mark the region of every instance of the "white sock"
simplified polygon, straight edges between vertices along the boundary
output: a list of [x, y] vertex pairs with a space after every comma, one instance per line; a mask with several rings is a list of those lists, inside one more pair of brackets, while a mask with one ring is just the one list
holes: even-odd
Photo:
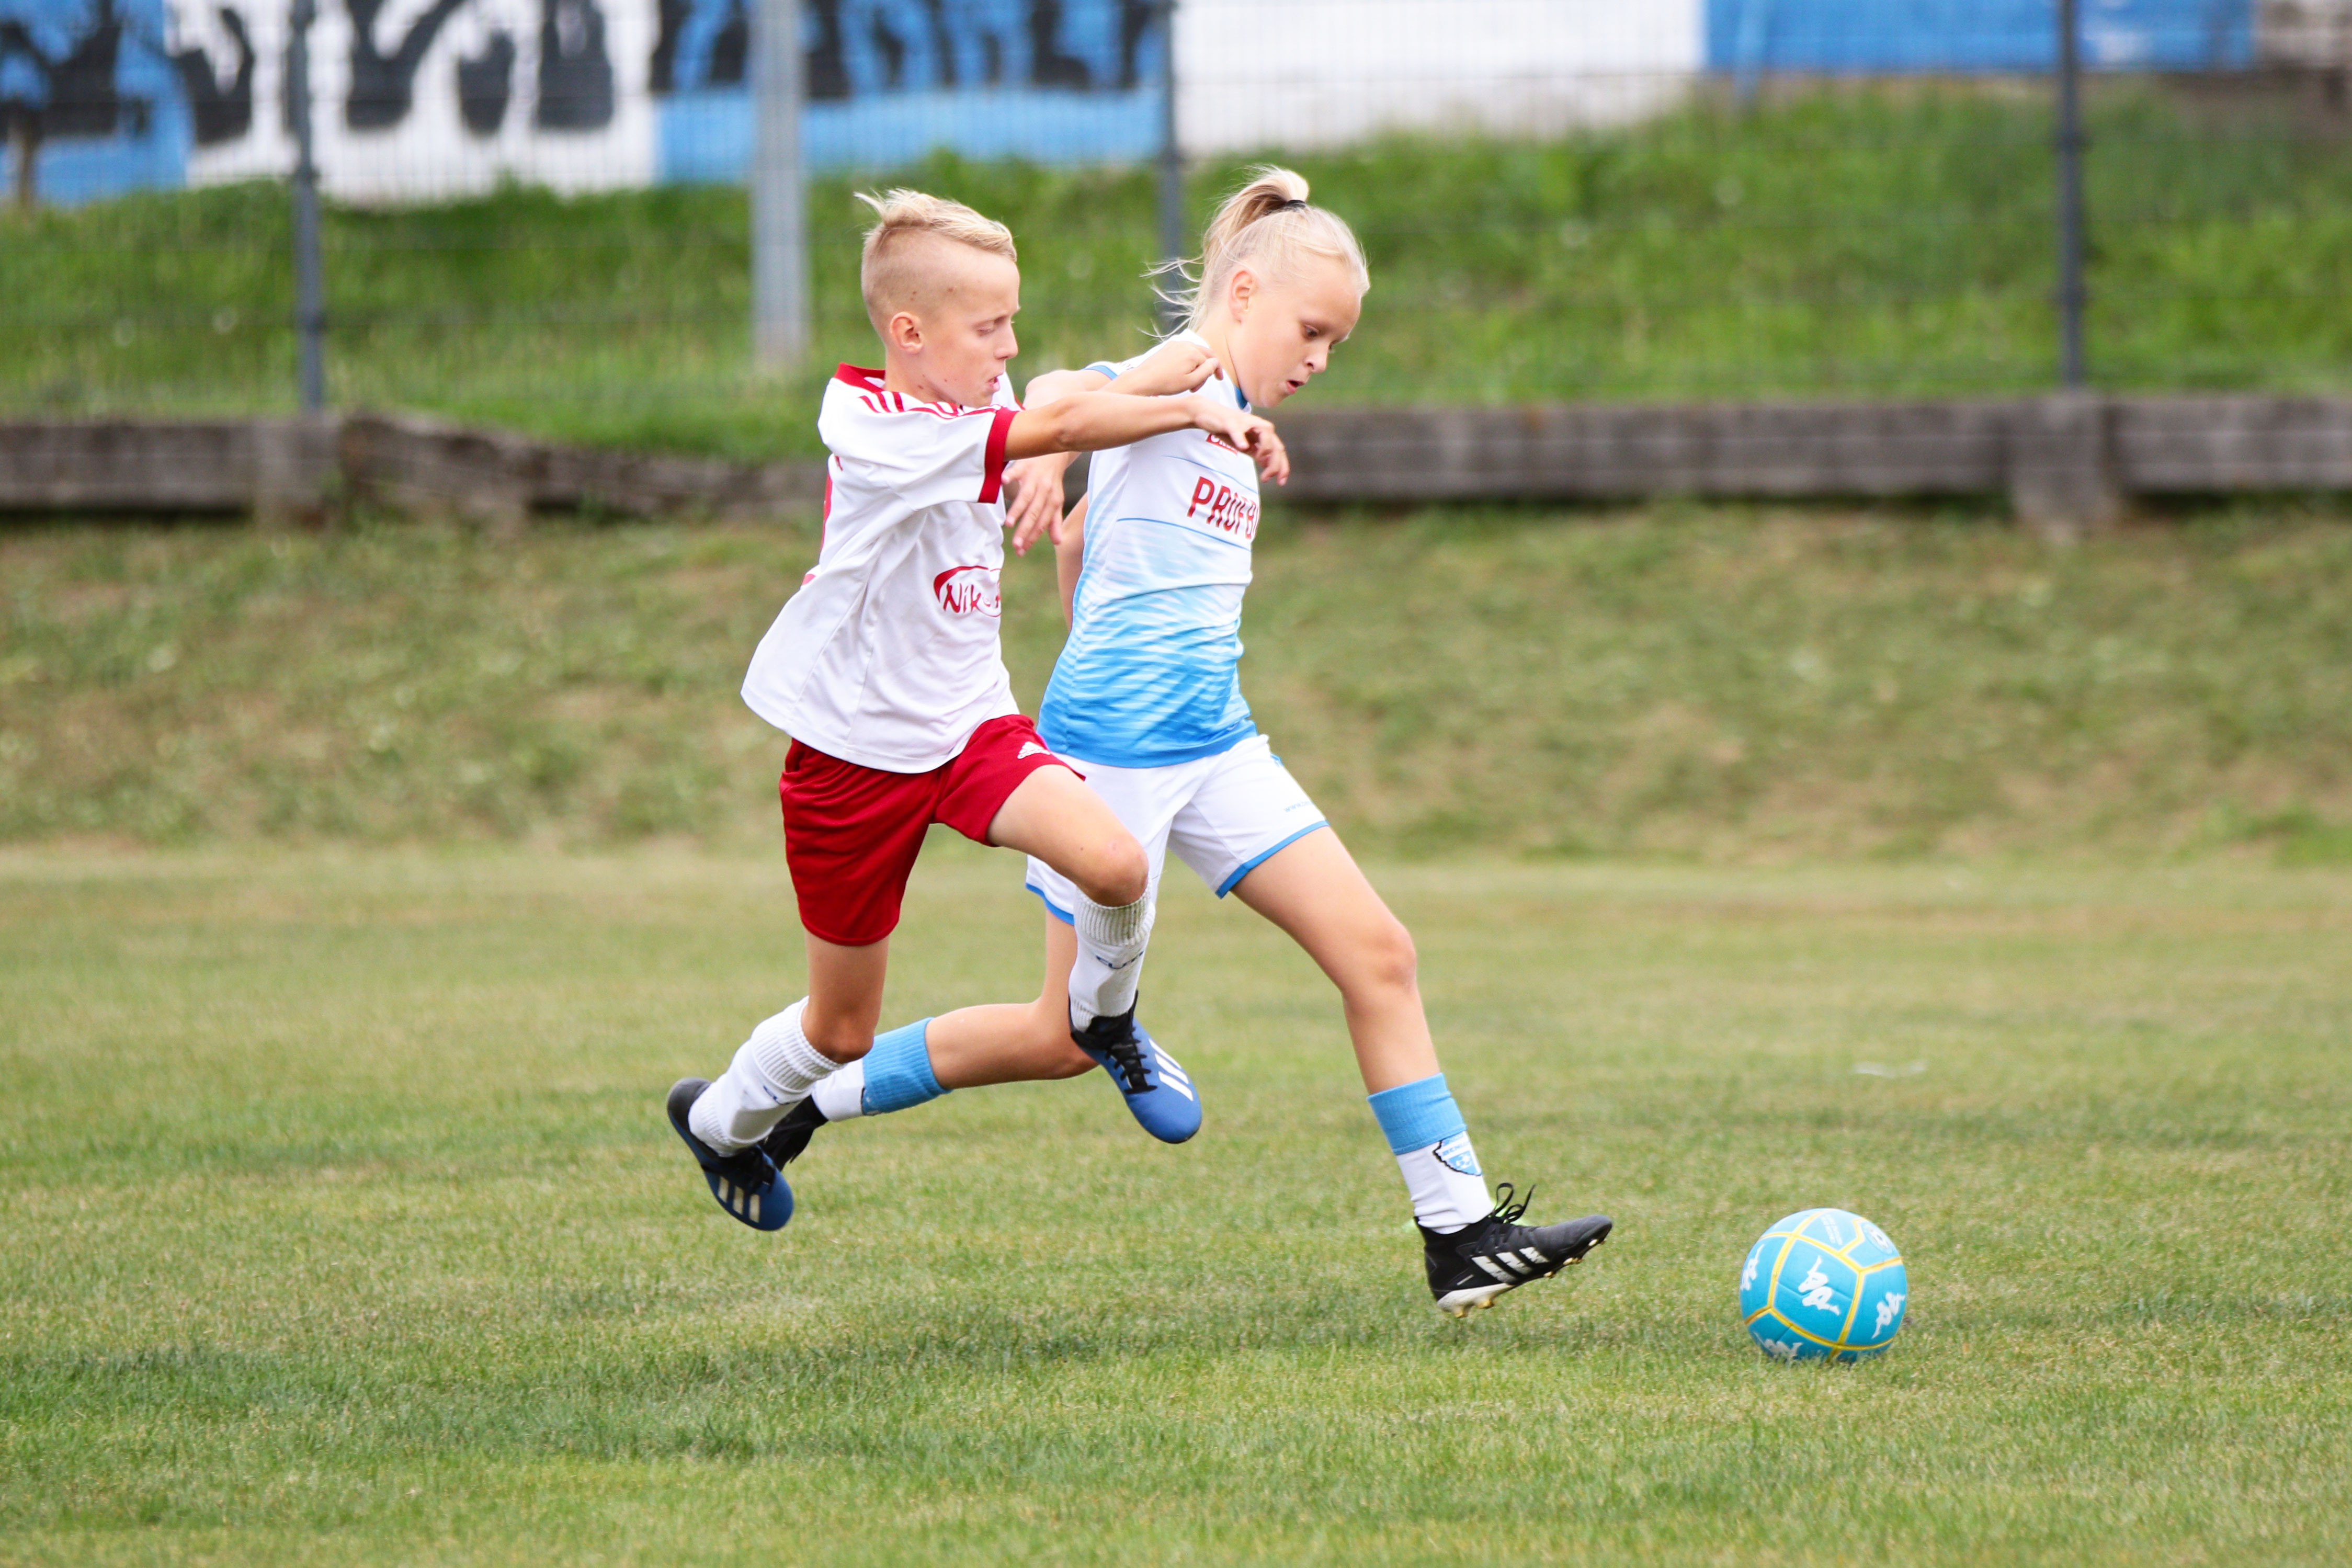
[[811, 1091], [810, 1098], [818, 1111], [831, 1122], [865, 1115], [863, 1100], [866, 1085], [866, 1058], [860, 1058], [819, 1081]]
[[1116, 1016], [1135, 1007], [1142, 963], [1154, 920], [1156, 885], [1148, 887], [1144, 896], [1129, 905], [1107, 908], [1079, 896], [1073, 914], [1078, 949], [1068, 984], [1072, 1026], [1081, 1029], [1097, 1016]]
[[1433, 1144], [1406, 1150], [1395, 1154], [1409, 1191], [1416, 1220], [1424, 1226], [1442, 1233], [1455, 1231], [1492, 1214], [1494, 1205], [1466, 1130]]
[[695, 1136], [719, 1152], [732, 1152], [758, 1142], [819, 1081], [836, 1071], [840, 1066], [814, 1049], [800, 1026], [805, 998], [761, 1023], [736, 1054], [729, 1068], [693, 1103], [688, 1124]]

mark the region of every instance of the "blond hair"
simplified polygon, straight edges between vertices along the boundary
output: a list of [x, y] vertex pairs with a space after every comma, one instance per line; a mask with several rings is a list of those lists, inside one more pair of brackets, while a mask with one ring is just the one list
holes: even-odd
[[1016, 247], [1009, 228], [962, 204], [908, 189], [894, 188], [879, 195], [860, 192], [856, 197], [873, 209], [877, 220], [864, 237], [860, 272], [861, 291], [871, 321], [879, 331], [890, 314], [914, 301], [933, 275], [919, 260], [924, 237], [933, 237], [1017, 261]]
[[1302, 256], [1337, 260], [1349, 267], [1359, 296], [1370, 288], [1369, 271], [1360, 246], [1348, 224], [1335, 214], [1308, 203], [1308, 181], [1292, 170], [1264, 164], [1249, 171], [1250, 179], [1222, 203], [1204, 232], [1201, 257], [1194, 263], [1176, 263], [1165, 269], [1180, 279], [1180, 286], [1162, 296], [1186, 312], [1185, 327], [1199, 331], [1236, 271], [1248, 263], [1265, 279], [1286, 274]]

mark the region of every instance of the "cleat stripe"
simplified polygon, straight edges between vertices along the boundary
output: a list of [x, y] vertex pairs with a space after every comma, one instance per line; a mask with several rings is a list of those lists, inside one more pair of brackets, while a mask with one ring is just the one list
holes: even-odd
[[761, 1205], [759, 1194], [751, 1194], [748, 1206], [748, 1217], [756, 1226], [761, 1220]]
[[1518, 1282], [1515, 1277], [1497, 1265], [1494, 1259], [1485, 1257], [1479, 1257], [1473, 1259], [1474, 1263], [1496, 1279], [1507, 1284], [1515, 1284]]
[[1197, 1096], [1188, 1083], [1171, 1078], [1163, 1081], [1164, 1087], [1181, 1094], [1189, 1100], [1197, 1101]]

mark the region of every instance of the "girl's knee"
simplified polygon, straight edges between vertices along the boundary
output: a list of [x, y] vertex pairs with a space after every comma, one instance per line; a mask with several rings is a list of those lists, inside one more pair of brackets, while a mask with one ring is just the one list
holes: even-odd
[[1383, 993], [1410, 993], [1417, 990], [1417, 952], [1410, 931], [1391, 915], [1368, 932], [1361, 942], [1354, 968], [1359, 984]]
[[1132, 837], [1124, 837], [1090, 856], [1083, 874], [1072, 878], [1087, 899], [1104, 907], [1117, 908], [1131, 904], [1143, 898], [1149, 888], [1149, 863], [1140, 846]]

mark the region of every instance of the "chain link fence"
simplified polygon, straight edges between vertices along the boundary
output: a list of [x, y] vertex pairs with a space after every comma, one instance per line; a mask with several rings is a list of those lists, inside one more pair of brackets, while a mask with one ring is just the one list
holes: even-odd
[[[905, 181], [961, 197], [1013, 225], [1024, 258], [1024, 373], [1135, 347], [1154, 319], [1146, 281], [1171, 228], [1154, 162], [1181, 157], [1175, 232], [1188, 232], [1254, 158], [1293, 162], [1364, 237], [1375, 276], [1363, 322], [1318, 400], [1380, 403], [1991, 394], [2043, 389], [2061, 378], [2059, 0], [319, 0], [306, 38], [320, 215], [323, 395], [334, 405], [414, 408], [576, 440], [764, 458], [807, 449], [807, 394], [832, 361], [872, 353], [854, 285], [858, 187]], [[11, 204], [0, 225], [0, 412], [54, 415], [281, 412], [299, 400], [291, 73], [299, 0], [0, 0], [0, 103]], [[2085, 368], [2092, 384], [2118, 388], [2339, 389], [2352, 379], [2351, 0], [2080, 0]], [[809, 353], [779, 370], [754, 366], [749, 178], [758, 143], [753, 38], [768, 16], [798, 16], [809, 276]]]

